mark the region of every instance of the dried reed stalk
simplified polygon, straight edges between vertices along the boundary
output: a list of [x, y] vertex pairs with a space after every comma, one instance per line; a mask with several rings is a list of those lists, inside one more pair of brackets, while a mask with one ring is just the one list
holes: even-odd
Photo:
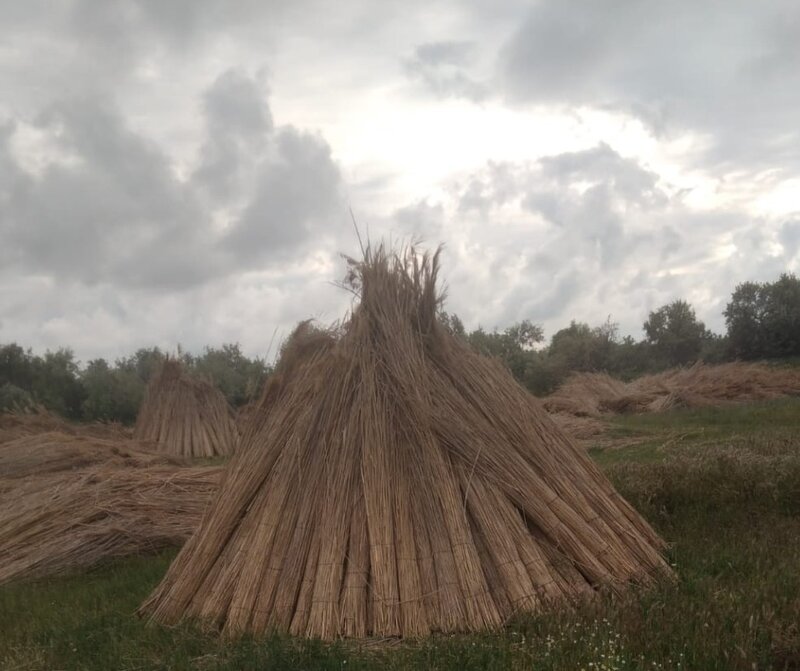
[[16, 580], [44, 577], [92, 567], [108, 559], [154, 552], [168, 546], [181, 545], [195, 530], [221, 474], [220, 467], [190, 467], [174, 465], [121, 465], [112, 461], [108, 464], [54, 472], [44, 475], [2, 481], [7, 487], [0, 489], [0, 584]]
[[607, 425], [601, 420], [593, 417], [573, 415], [561, 412], [551, 413], [551, 417], [561, 430], [573, 439], [579, 442], [586, 441], [595, 438], [606, 431]]
[[578, 417], [598, 417], [606, 413], [645, 412], [659, 412], [675, 407], [699, 407], [762, 400], [800, 394], [800, 369], [781, 368], [758, 363], [733, 362], [719, 365], [695, 364], [689, 367], [672, 369], [661, 373], [641, 377], [627, 384], [601, 373], [578, 373], [573, 375], [555, 392], [543, 401], [548, 412], [572, 415]]
[[182, 460], [153, 452], [133, 440], [108, 440], [85, 435], [73, 435], [55, 431], [31, 435], [0, 444], [0, 482], [23, 478], [33, 477], [63, 471], [74, 471], [97, 465], [111, 466], [146, 467], [157, 465], [180, 465]]
[[28, 436], [36, 435], [48, 432], [57, 432], [74, 436], [83, 436], [113, 440], [125, 440], [130, 438], [132, 434], [131, 430], [118, 423], [93, 422], [84, 424], [72, 423], [51, 413], [42, 407], [38, 407], [35, 412], [22, 412], [0, 413], [0, 444]]
[[140, 440], [156, 442], [160, 450], [173, 455], [189, 457], [211, 457], [232, 454], [238, 442], [238, 430], [232, 410], [223, 395], [207, 380], [190, 376], [184, 372], [180, 362], [168, 359], [162, 365], [147, 386], [134, 429], [134, 437]]
[[436, 318], [442, 296], [437, 292], [438, 254], [394, 253], [368, 248], [362, 262], [351, 261], [348, 285], [361, 299], [344, 325], [323, 331], [302, 323], [286, 345], [203, 522], [139, 612], [167, 624], [194, 617], [230, 636], [279, 630], [307, 637], [424, 636], [431, 632], [474, 631], [499, 627], [511, 614], [572, 602], [603, 586], [619, 590], [633, 582], [646, 584], [672, 573], [660, 554], [664, 545], [644, 520], [621, 498], [591, 460], [564, 435], [542, 409], [497, 362], [482, 357], [442, 328]]

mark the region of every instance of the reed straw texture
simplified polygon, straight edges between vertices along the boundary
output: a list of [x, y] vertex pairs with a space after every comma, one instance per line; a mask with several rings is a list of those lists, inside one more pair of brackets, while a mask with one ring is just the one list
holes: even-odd
[[0, 444], [23, 437], [37, 435], [49, 432], [57, 432], [61, 434], [77, 435], [123, 441], [130, 439], [132, 434], [131, 429], [120, 424], [108, 422], [72, 423], [54, 414], [39, 406], [33, 412], [10, 412], [0, 413]]
[[220, 478], [221, 467], [190, 467], [178, 459], [148, 452], [133, 441], [116, 442], [90, 437], [50, 432], [36, 436], [28, 436], [0, 445], [0, 583], [42, 577], [88, 569], [112, 558], [156, 552], [164, 547], [182, 545], [195, 530]]
[[586, 454], [575, 446], [498, 362], [482, 357], [442, 328], [436, 319], [442, 298], [437, 288], [439, 254], [419, 254], [412, 248], [395, 254], [377, 246], [351, 262], [346, 284], [360, 300], [345, 323], [324, 331], [302, 323], [285, 347], [218, 490], [198, 529], [139, 611], [165, 624], [193, 617], [229, 636], [280, 631], [308, 637], [422, 637], [434, 632], [464, 632], [499, 628], [512, 614], [563, 606], [603, 588], [621, 590], [631, 583], [647, 584], [672, 573], [660, 554], [664, 545], [645, 521], [620, 497]]
[[643, 376], [627, 383], [603, 373], [576, 373], [569, 377], [562, 386], [544, 400], [544, 406], [550, 413], [571, 415], [579, 417], [599, 417], [604, 414], [634, 412], [658, 412], [677, 407], [694, 408], [764, 400], [800, 394], [800, 370], [788, 367], [778, 367], [760, 363], [733, 362], [715, 365], [699, 362], [689, 367], [677, 368], [655, 374]]
[[134, 437], [139, 440], [156, 442], [160, 450], [172, 455], [190, 457], [210, 457], [231, 455], [236, 448], [239, 436], [234, 414], [223, 394], [207, 380], [187, 375], [179, 361], [166, 359], [147, 386], [134, 429]]

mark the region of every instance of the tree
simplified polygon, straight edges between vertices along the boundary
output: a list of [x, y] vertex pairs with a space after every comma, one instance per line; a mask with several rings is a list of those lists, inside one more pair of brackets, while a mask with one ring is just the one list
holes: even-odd
[[734, 356], [746, 359], [793, 356], [800, 355], [800, 280], [794, 274], [782, 274], [778, 280], [772, 283], [745, 282], [736, 287], [724, 312], [730, 348]]
[[13, 384], [7, 382], [0, 384], [0, 412], [6, 412], [23, 411], [35, 408], [35, 403], [29, 392]]
[[467, 341], [477, 350], [483, 354], [501, 359], [516, 379], [524, 383], [528, 363], [532, 354], [532, 349], [534, 345], [543, 341], [544, 337], [542, 327], [527, 320], [523, 320], [509, 327], [502, 332], [487, 332], [481, 327], [471, 332], [467, 337]]
[[766, 296], [763, 323], [765, 330], [764, 339], [766, 343], [767, 356], [776, 357], [783, 357], [800, 355], [800, 280], [794, 274], [782, 274], [777, 281], [764, 285], [764, 292]]
[[135, 422], [146, 384], [132, 368], [123, 366], [112, 367], [103, 359], [97, 359], [89, 362], [80, 377], [86, 393], [86, 397], [82, 405], [82, 414], [84, 419], [89, 420], [118, 421], [127, 424]]
[[194, 369], [199, 373], [207, 376], [223, 393], [233, 406], [241, 406], [257, 395], [269, 371], [265, 361], [259, 358], [249, 359], [241, 352], [240, 345], [236, 344], [224, 344], [219, 349], [206, 347], [203, 355], [195, 358], [193, 362]]
[[445, 311], [440, 311], [438, 317], [439, 321], [449, 333], [460, 338], [467, 338], [464, 325], [461, 319], [454, 313], [448, 313]]
[[15, 343], [0, 346], [0, 385], [8, 384], [21, 389], [30, 390], [33, 382], [34, 370], [32, 361], [33, 357], [31, 353], [25, 351], [22, 347]]
[[569, 326], [556, 332], [552, 337], [548, 352], [549, 356], [554, 359], [565, 372], [574, 371], [595, 371], [608, 369], [617, 341], [618, 325], [609, 319], [600, 326], [592, 328], [587, 323], [572, 321]]
[[688, 302], [681, 300], [677, 300], [650, 313], [643, 326], [646, 336], [647, 342], [652, 345], [657, 356], [663, 359], [667, 365], [675, 366], [682, 365], [697, 360], [703, 346], [704, 340], [709, 336], [704, 323], [698, 320], [694, 310]]
[[765, 343], [762, 342], [764, 329], [763, 325], [765, 296], [762, 291], [762, 285], [754, 282], [746, 282], [736, 287], [724, 311], [729, 345], [734, 356], [745, 359], [750, 359], [762, 356], [765, 350]]
[[148, 382], [165, 358], [165, 354], [157, 347], [150, 348], [140, 348], [131, 357], [116, 359], [115, 368], [128, 371], [135, 374], [145, 385]]

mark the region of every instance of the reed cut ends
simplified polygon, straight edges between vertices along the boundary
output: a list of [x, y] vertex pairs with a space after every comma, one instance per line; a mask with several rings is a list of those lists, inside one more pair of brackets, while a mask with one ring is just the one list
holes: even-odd
[[165, 624], [194, 617], [230, 636], [281, 631], [307, 637], [419, 637], [432, 633], [495, 629], [518, 611], [535, 612], [594, 594], [600, 588], [620, 590], [630, 583], [648, 583], [672, 573], [660, 554], [664, 544], [634, 509], [625, 502], [584, 452], [576, 447], [499, 363], [478, 354], [439, 324], [438, 254], [391, 253], [379, 246], [351, 263], [346, 283], [360, 301], [341, 326], [324, 331], [302, 323], [288, 342], [204, 520], [140, 611]]

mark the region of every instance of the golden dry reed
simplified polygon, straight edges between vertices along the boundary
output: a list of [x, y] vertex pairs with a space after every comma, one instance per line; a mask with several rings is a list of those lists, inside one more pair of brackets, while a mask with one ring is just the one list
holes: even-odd
[[11, 485], [10, 481], [22, 478], [34, 477], [61, 471], [74, 471], [94, 465], [140, 467], [159, 465], [183, 465], [186, 461], [156, 452], [131, 440], [98, 438], [88, 434], [70, 434], [59, 431], [49, 431], [35, 435], [30, 435], [0, 443], [0, 486]]
[[122, 442], [51, 432], [36, 436], [30, 436], [0, 444], [0, 584], [10, 581], [43, 577], [88, 568], [112, 558], [155, 552], [167, 546], [182, 545], [198, 525], [205, 508], [220, 479], [221, 467], [188, 467], [183, 460], [147, 452], [133, 441]]
[[134, 437], [140, 440], [156, 442], [161, 451], [174, 455], [190, 457], [212, 457], [232, 454], [238, 442], [238, 431], [233, 412], [222, 393], [206, 380], [188, 375], [178, 361], [167, 359], [149, 382], [139, 412], [134, 430]]
[[436, 321], [442, 295], [437, 292], [438, 254], [390, 253], [380, 247], [366, 250], [362, 262], [351, 261], [347, 284], [360, 300], [345, 324], [324, 332], [302, 323], [287, 345], [201, 525], [173, 562], [166, 576], [140, 610], [163, 624], [194, 617], [230, 636], [276, 630], [309, 637], [420, 637], [433, 633], [496, 629], [517, 611], [538, 611], [591, 595], [602, 586], [617, 591], [632, 583], [646, 584], [672, 573], [660, 554], [664, 544], [641, 517], [616, 492], [588, 456], [574, 445], [501, 365], [476, 353]]
[[699, 362], [691, 366], [640, 377], [627, 384], [604, 373], [575, 373], [551, 395], [544, 399], [544, 406], [550, 413], [561, 413], [581, 417], [597, 417], [607, 413], [640, 412], [659, 412], [675, 407], [700, 407], [771, 399], [792, 395], [800, 395], [800, 370], [793, 368], [783, 368], [760, 363], [734, 362], [716, 365], [707, 365]]
[[[0, 444], [23, 437], [37, 435], [48, 432], [57, 432], [61, 434], [77, 435], [125, 441], [133, 435], [130, 429], [118, 423], [110, 422], [72, 423], [48, 411], [41, 406], [37, 406], [33, 411], [0, 413]], [[0, 477], [4, 473], [0, 469]]]

